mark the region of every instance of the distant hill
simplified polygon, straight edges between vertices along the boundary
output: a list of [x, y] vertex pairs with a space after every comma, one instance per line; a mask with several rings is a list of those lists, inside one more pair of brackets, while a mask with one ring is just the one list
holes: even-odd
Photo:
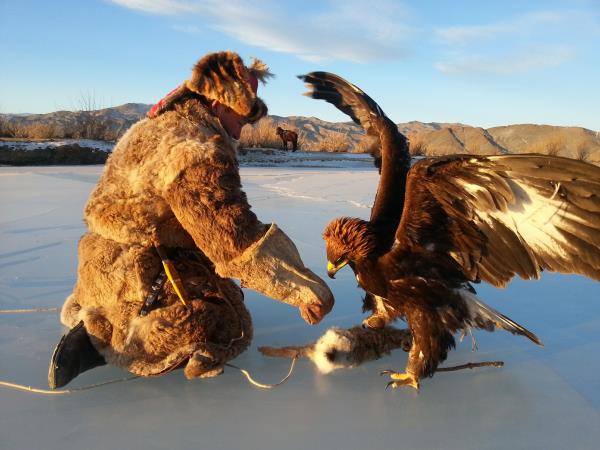
[[13, 114], [0, 114], [0, 136], [4, 137], [31, 138], [41, 139], [48, 138], [77, 138], [115, 140], [119, 137], [134, 123], [144, 116], [149, 109], [151, 105], [133, 103], [129, 103], [120, 106], [89, 111], [60, 111], [44, 114], [17, 115]]
[[[565, 127], [527, 124], [509, 125], [486, 129], [458, 123], [427, 123], [413, 121], [398, 124], [398, 129], [410, 139], [412, 151], [425, 155], [439, 155], [455, 153], [494, 154], [531, 152], [556, 154], [600, 163], [600, 136], [598, 132], [579, 127]], [[23, 138], [79, 138], [117, 140], [131, 125], [144, 116], [152, 105], [129, 103], [120, 106], [92, 111], [61, 111], [45, 114], [0, 114], [0, 136]], [[313, 117], [293, 116], [285, 117], [270, 115], [246, 130], [242, 136], [242, 143], [249, 147], [266, 146], [279, 146], [279, 141], [274, 131], [277, 126], [298, 131], [300, 138], [300, 148], [310, 151], [330, 151], [367, 152], [370, 144], [361, 128], [352, 122], [329, 122]]]

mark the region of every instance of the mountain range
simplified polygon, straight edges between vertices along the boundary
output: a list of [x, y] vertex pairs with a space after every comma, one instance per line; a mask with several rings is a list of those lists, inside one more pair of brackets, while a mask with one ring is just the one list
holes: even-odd
[[[515, 124], [484, 129], [459, 123], [428, 123], [413, 121], [397, 124], [400, 131], [410, 139], [412, 152], [424, 155], [439, 155], [457, 153], [491, 154], [535, 152], [572, 157], [600, 163], [600, 132], [578, 127], [568, 127], [528, 124]], [[86, 137], [115, 140], [130, 126], [145, 115], [151, 105], [134, 103], [129, 103], [120, 106], [90, 111], [60, 111], [44, 114], [0, 114], [0, 132], [7, 137], [7, 129], [15, 137], [34, 137], [30, 136], [15, 136], [20, 132], [25, 135], [24, 130], [40, 130], [48, 135], [36, 137]], [[308, 150], [363, 152], [368, 151], [369, 144], [361, 128], [352, 122], [329, 122], [313, 117], [293, 116], [285, 117], [270, 115], [259, 122], [255, 127], [261, 127], [273, 135], [273, 142], [278, 142], [273, 130], [278, 126], [298, 131], [301, 149]], [[99, 136], [84, 136], [94, 132]]]

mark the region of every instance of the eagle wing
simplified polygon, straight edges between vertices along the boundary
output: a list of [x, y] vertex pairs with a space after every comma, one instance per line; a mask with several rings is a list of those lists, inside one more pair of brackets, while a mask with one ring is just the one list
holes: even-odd
[[334, 74], [326, 72], [313, 72], [298, 76], [311, 90], [304, 95], [327, 101], [346, 114], [357, 124], [361, 126], [367, 134], [375, 138], [372, 153], [375, 159], [375, 164], [380, 170], [380, 179], [371, 214], [370, 221], [375, 230], [378, 241], [378, 252], [382, 254], [389, 250], [394, 240], [394, 235], [399, 223], [404, 201], [406, 176], [410, 168], [410, 157], [407, 140], [398, 130], [397, 126], [388, 118], [378, 104], [359, 88], [353, 84]]
[[359, 125], [370, 135], [375, 137], [379, 137], [378, 123], [380, 118], [386, 117], [380, 106], [358, 87], [337, 75], [327, 72], [318, 71], [307, 74], [298, 76], [311, 90], [303, 95], [316, 99], [322, 99], [333, 105], [345, 114], [349, 116], [355, 123]]
[[423, 160], [414, 165], [408, 176], [406, 201], [401, 221], [396, 234], [396, 247], [446, 253], [458, 263], [467, 277], [472, 281], [483, 280], [502, 288], [517, 274], [524, 279], [539, 278], [541, 270], [582, 274], [600, 281], [600, 167], [571, 159], [543, 155], [521, 154], [482, 157], [462, 155]]

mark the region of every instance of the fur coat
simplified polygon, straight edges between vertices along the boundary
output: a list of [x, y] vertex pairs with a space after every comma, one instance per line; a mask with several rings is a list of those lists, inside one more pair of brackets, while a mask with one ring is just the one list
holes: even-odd
[[[247, 348], [252, 337], [251, 319], [244, 305], [242, 291], [230, 278], [239, 278], [243, 286], [252, 288], [268, 296], [298, 307], [303, 317], [311, 323], [318, 321], [333, 305], [333, 297], [325, 283], [304, 266], [293, 243], [276, 225], [265, 226], [254, 214], [241, 187], [235, 141], [231, 140], [217, 119], [196, 99], [190, 98], [152, 119], [146, 118], [132, 126], [117, 144], [96, 187], [89, 198], [84, 215], [89, 231], [79, 242], [78, 282], [62, 308], [61, 321], [70, 328], [83, 319], [93, 344], [107, 361], [141, 375], [156, 375], [184, 365], [187, 377], [209, 376], [221, 373], [224, 364]], [[139, 311], [156, 277], [162, 269], [154, 244], [160, 244], [170, 252], [191, 299], [186, 309], [166, 282], [156, 308], [141, 318]]]

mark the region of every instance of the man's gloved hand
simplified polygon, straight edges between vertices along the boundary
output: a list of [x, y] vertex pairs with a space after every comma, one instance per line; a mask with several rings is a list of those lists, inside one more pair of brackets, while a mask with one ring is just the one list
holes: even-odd
[[263, 237], [245, 250], [243, 254], [226, 264], [217, 265], [216, 270], [220, 276], [227, 277], [239, 278], [243, 287], [248, 287], [272, 298], [298, 307], [302, 317], [308, 324], [317, 324], [332, 309], [334, 302], [333, 295], [325, 282], [310, 270], [304, 266], [296, 247], [289, 237], [273, 223]]

